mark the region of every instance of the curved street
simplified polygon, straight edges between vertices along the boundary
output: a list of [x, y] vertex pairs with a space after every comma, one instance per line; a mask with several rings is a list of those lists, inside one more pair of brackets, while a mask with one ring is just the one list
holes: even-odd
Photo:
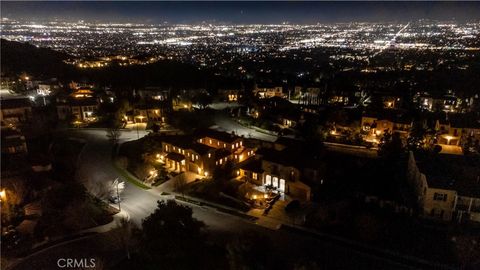
[[[343, 246], [332, 241], [284, 230], [273, 230], [262, 227], [251, 221], [235, 216], [219, 212], [211, 208], [194, 205], [188, 205], [193, 208], [194, 217], [204, 222], [211, 237], [217, 241], [225, 242], [235, 235], [245, 230], [254, 230], [271, 238], [274, 244], [275, 254], [297, 254], [302, 257], [308, 254], [309, 258], [325, 261], [326, 266], [356, 268], [360, 266], [370, 266], [374, 265], [378, 268], [399, 269], [407, 269], [411, 268], [388, 259], [382, 258]], [[142, 189], [130, 183], [119, 174], [111, 162], [111, 155], [112, 145], [107, 139], [105, 130], [73, 130], [69, 131], [69, 136], [83, 139], [87, 141], [80, 158], [78, 166], [78, 170], [89, 177], [94, 181], [106, 181], [118, 178], [126, 183], [122, 197], [121, 210], [127, 212], [132, 221], [140, 225], [141, 220], [153, 212], [156, 207], [156, 201], [166, 199], [158, 188], [154, 188], [147, 190]], [[137, 139], [137, 133], [132, 131], [122, 131], [119, 143]], [[140, 135], [144, 136], [147, 132], [141, 131]], [[286, 257], [297, 258], [294, 256], [284, 256]]]

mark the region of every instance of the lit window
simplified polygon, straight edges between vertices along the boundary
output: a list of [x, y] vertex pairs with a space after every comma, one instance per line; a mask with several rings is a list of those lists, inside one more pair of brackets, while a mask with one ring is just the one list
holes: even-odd
[[209, 143], [210, 144], [212, 144], [212, 140], [210, 138]]
[[211, 153], [208, 153], [208, 157], [211, 158]]
[[253, 173], [252, 176], [253, 179], [257, 180], [257, 176], [258, 177], [257, 173]]
[[447, 194], [438, 193], [434, 193], [434, 195], [433, 199], [437, 201], [446, 201], [447, 199]]

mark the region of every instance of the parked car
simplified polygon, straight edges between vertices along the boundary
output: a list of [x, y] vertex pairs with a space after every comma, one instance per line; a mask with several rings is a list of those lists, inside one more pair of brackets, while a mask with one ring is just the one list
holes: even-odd
[[115, 195], [116, 196], [111, 196], [109, 199], [110, 202], [115, 204], [119, 204], [117, 203], [121, 202], [121, 198], [120, 197]]

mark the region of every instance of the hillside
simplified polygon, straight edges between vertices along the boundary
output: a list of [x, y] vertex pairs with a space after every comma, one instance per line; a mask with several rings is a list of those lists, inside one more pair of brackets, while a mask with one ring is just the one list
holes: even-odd
[[1, 39], [1, 70], [6, 76], [19, 74], [20, 73], [25, 72], [34, 76], [35, 77], [53, 77], [62, 78], [70, 76], [75, 69], [63, 62], [63, 60], [68, 58], [69, 55], [46, 48], [38, 48], [30, 44], [8, 41], [4, 39]]

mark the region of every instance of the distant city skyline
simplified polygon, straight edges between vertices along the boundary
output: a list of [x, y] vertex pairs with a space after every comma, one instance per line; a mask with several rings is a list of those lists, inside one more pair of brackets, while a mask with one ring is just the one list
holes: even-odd
[[59, 20], [70, 21], [86, 20], [98, 22], [164, 23], [201, 23], [254, 24], [271, 24], [287, 22], [301, 24], [355, 22], [400, 22], [423, 19], [437, 20], [474, 21], [480, 20], [480, 2], [442, 2], [438, 1], [420, 2], [365, 2], [361, 1], [345, 2], [142, 2], [17, 2], [1, 1], [2, 18], [19, 19], [37, 21]]

